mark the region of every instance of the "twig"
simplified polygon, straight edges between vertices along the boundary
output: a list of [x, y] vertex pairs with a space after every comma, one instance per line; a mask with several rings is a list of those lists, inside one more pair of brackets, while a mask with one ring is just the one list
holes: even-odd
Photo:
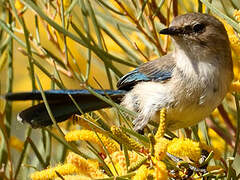
[[160, 54], [164, 54], [163, 50], [162, 50], [161, 46], [157, 46], [157, 41], [152, 38], [152, 37], [147, 34], [147, 33], [143, 28], [137, 19], [132, 16], [131, 15], [124, 6], [120, 0], [115, 0], [118, 4], [125, 12], [128, 17], [134, 22], [136, 26], [146, 37], [149, 41], [156, 45], [157, 48]]
[[173, 0], [173, 15], [174, 17], [178, 16], [178, 0]]
[[217, 107], [219, 112], [226, 124], [229, 129], [228, 129], [231, 134], [231, 135], [235, 136], [236, 129], [233, 125], [229, 117], [222, 104]]
[[148, 61], [149, 61], [149, 58], [141, 51], [136, 42], [133, 43], [135, 44], [133, 44], [137, 51]]

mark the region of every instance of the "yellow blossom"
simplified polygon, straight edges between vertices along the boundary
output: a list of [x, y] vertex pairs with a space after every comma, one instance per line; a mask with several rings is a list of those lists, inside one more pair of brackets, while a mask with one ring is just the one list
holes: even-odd
[[92, 142], [97, 144], [101, 149], [103, 152], [103, 148], [102, 145], [99, 139], [100, 137], [101, 140], [108, 151], [110, 153], [114, 152], [119, 150], [119, 145], [113, 140], [107, 137], [100, 133], [96, 133], [98, 134], [99, 138], [98, 138], [95, 132], [94, 131], [86, 130], [73, 130], [75, 131], [71, 131], [65, 135], [65, 139], [68, 141], [75, 141], [80, 140]]
[[24, 4], [19, 0], [15, 0], [15, 4], [14, 4], [16, 9], [20, 11], [24, 8]]
[[57, 177], [56, 171], [57, 172], [61, 175], [63, 176], [65, 175], [69, 175], [74, 174], [79, 172], [79, 170], [75, 165], [68, 163], [69, 164], [58, 165], [55, 167], [49, 168], [41, 171], [37, 171], [32, 174], [30, 175], [32, 176], [30, 176], [32, 180], [49, 180], [54, 178]]
[[155, 167], [156, 165], [155, 170], [155, 174], [156, 180], [167, 180], [168, 178], [168, 172], [165, 164], [161, 161], [155, 161]]
[[148, 158], [147, 156], [144, 156], [140, 158], [139, 159], [138, 161], [133, 163], [129, 166], [128, 171], [130, 172], [134, 171], [139, 168], [139, 167], [147, 162]]
[[160, 121], [159, 125], [158, 130], [155, 136], [156, 139], [163, 137], [166, 129], [166, 122], [165, 124], [166, 118], [165, 119], [166, 113], [166, 108], [162, 108], [160, 111]]
[[129, 137], [123, 132], [122, 131], [121, 129], [115, 126], [112, 126], [111, 129], [112, 133], [117, 137], [119, 142], [122, 144], [126, 145], [128, 148], [128, 149], [137, 151], [141, 151], [143, 148], [143, 146], [141, 145], [133, 139]]
[[76, 154], [72, 152], [70, 152], [67, 157], [67, 163], [70, 163], [74, 165], [80, 170], [82, 174], [89, 176], [87, 177], [96, 178], [102, 178], [107, 177], [106, 175], [102, 173], [99, 169], [99, 165], [97, 161], [91, 160], [87, 160], [82, 157], [81, 156]]
[[189, 157], [187, 158], [191, 159], [195, 161], [198, 161], [201, 156], [201, 154], [200, 143], [187, 138], [183, 139], [184, 138], [178, 139], [179, 138], [174, 138], [169, 144], [167, 148], [167, 152], [168, 152], [173, 155], [179, 157]]
[[231, 26], [225, 22], [226, 21], [221, 20], [223, 23], [227, 32], [231, 46], [236, 52], [239, 52], [240, 48], [240, 41], [239, 39], [236, 35], [234, 29], [231, 27], [233, 26]]
[[151, 167], [147, 167], [147, 165], [143, 165], [136, 171], [136, 175], [133, 178], [133, 180], [143, 180], [147, 179], [162, 180], [167, 180], [168, 178], [168, 172], [165, 164], [161, 161], [159, 161], [155, 159], [153, 159], [153, 166]]
[[133, 180], [146, 180], [147, 178], [148, 173], [148, 169], [146, 165], [142, 165], [136, 172], [136, 174], [133, 178]]
[[[113, 162], [119, 174], [119, 175], [123, 175], [127, 173], [127, 168], [125, 156], [123, 151], [118, 151], [116, 152], [115, 152], [110, 155]], [[128, 151], [128, 153], [130, 164], [136, 163], [142, 156], [133, 151]], [[114, 175], [118, 175], [116, 174], [110, 159], [108, 156], [105, 160], [104, 160], [109, 167], [113, 173]]]
[[235, 81], [231, 84], [230, 91], [240, 92], [240, 81]]
[[154, 150], [156, 159], [158, 160], [162, 160], [165, 156], [167, 151], [167, 147], [170, 141], [167, 139], [162, 137], [162, 138], [156, 140], [156, 144], [154, 146]]
[[[240, 71], [240, 63], [239, 59], [240, 59], [239, 55], [240, 49], [240, 40], [239, 36], [240, 34], [237, 34], [231, 26], [225, 22], [226, 21], [221, 20], [223, 23], [227, 32], [229, 39], [231, 47], [233, 50], [232, 56], [233, 58], [233, 67], [234, 77], [236, 80], [240, 80], [240, 75], [239, 77]], [[240, 11], [235, 11], [234, 15], [237, 20], [239, 20], [239, 15]]]
[[233, 14], [233, 15], [238, 22], [240, 22], [240, 10], [235, 10]]
[[10, 139], [10, 146], [21, 152], [23, 149], [24, 144], [20, 139], [15, 136], [11, 136]]

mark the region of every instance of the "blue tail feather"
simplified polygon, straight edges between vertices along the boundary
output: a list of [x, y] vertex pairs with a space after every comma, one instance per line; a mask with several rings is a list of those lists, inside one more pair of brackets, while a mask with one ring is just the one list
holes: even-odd
[[[48, 101], [56, 101], [61, 100], [68, 99], [70, 94], [73, 98], [75, 98], [83, 96], [90, 96], [92, 95], [88, 90], [84, 89], [80, 90], [52, 90], [44, 91], [44, 93]], [[40, 91], [33, 91], [31, 92], [25, 92], [13, 93], [9, 93], [4, 96], [4, 98], [11, 101], [26, 100], [42, 100], [42, 96]], [[122, 90], [93, 90], [97, 93], [103, 95], [111, 95], [109, 96], [116, 95], [122, 95], [126, 93], [126, 91]]]
[[[77, 103], [83, 113], [84, 113], [104, 108], [111, 107], [109, 104], [101, 100], [92, 94], [87, 90], [51, 90], [49, 91], [44, 91], [46, 97], [52, 113], [57, 122], [61, 122], [64, 121], [74, 114], [81, 114], [68, 95], [71, 95]], [[47, 126], [52, 124], [52, 121], [43, 102], [39, 104], [31, 107], [23, 111], [18, 114], [18, 120], [22, 122], [26, 122], [32, 125], [34, 128]], [[12, 101], [17, 100], [42, 100], [41, 91], [34, 91], [32, 92], [12, 93], [6, 94], [5, 98]], [[119, 103], [121, 99], [126, 92], [121, 90], [94, 90], [95, 92], [104, 96], [109, 96], [114, 102]]]

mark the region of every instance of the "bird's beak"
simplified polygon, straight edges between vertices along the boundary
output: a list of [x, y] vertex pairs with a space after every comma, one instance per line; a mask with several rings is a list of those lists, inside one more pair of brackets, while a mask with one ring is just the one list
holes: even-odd
[[174, 26], [160, 30], [159, 34], [160, 32], [160, 34], [173, 35], [177, 35], [182, 33], [182, 28], [176, 27], [177, 26]]

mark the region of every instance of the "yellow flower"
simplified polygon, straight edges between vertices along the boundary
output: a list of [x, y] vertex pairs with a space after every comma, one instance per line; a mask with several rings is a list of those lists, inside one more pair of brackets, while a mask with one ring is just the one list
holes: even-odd
[[[225, 21], [221, 20], [223, 23], [226, 29], [229, 39], [231, 47], [233, 50], [233, 67], [234, 77], [236, 80], [240, 80], [240, 75], [239, 77], [240, 71], [240, 63], [239, 59], [240, 59], [239, 55], [240, 51], [240, 41], [239, 36], [240, 34], [237, 35], [233, 28], [228, 24]], [[240, 11], [235, 11], [234, 14], [235, 18], [239, 21], [239, 15]]]
[[10, 139], [10, 146], [21, 152], [23, 149], [24, 143], [19, 139], [15, 136], [11, 136]]
[[[118, 151], [116, 152], [115, 152], [110, 155], [113, 162], [119, 174], [119, 175], [123, 175], [127, 173], [127, 168], [125, 156], [123, 151]], [[133, 151], [128, 151], [129, 161], [130, 161], [130, 165], [137, 162], [137, 161], [143, 157]], [[113, 166], [109, 157], [108, 157], [104, 160], [109, 167], [111, 171], [112, 171], [114, 175], [117, 175], [115, 171]]]
[[56, 171], [57, 172], [61, 175], [63, 176], [66, 175], [74, 174], [79, 172], [79, 170], [75, 165], [68, 163], [69, 164], [58, 165], [55, 167], [46, 169], [41, 171], [37, 171], [32, 174], [30, 175], [32, 176], [30, 176], [32, 180], [49, 180], [54, 178], [57, 177]]
[[162, 160], [165, 156], [167, 151], [167, 147], [170, 141], [167, 139], [162, 137], [162, 138], [156, 140], [156, 144], [154, 146], [154, 150], [156, 159], [158, 160]]
[[136, 172], [136, 174], [133, 178], [133, 180], [143, 180], [148, 179], [163, 180], [167, 180], [168, 178], [168, 172], [165, 164], [161, 161], [159, 161], [155, 159], [153, 159], [153, 167], [147, 167], [147, 165], [142, 165]]
[[174, 138], [169, 144], [167, 148], [167, 152], [168, 152], [173, 155], [179, 157], [189, 157], [187, 158], [191, 159], [195, 161], [198, 161], [201, 156], [200, 142], [196, 142], [190, 139], [185, 138], [187, 139], [180, 138], [182, 139]]
[[238, 22], [240, 22], [240, 10], [235, 10], [233, 14], [233, 15]]
[[223, 23], [227, 32], [231, 46], [233, 49], [234, 50], [237, 52], [239, 52], [240, 48], [240, 41], [238, 37], [237, 37], [233, 28], [231, 27], [233, 26], [231, 26], [225, 22], [226, 21], [221, 20]]
[[240, 92], [240, 81], [238, 80], [239, 81], [235, 81], [231, 84], [230, 91]]
[[85, 159], [79, 155], [76, 154], [72, 152], [70, 152], [67, 157], [67, 163], [70, 163], [76, 166], [81, 172], [81, 174], [83, 174], [89, 177], [94, 178], [102, 178], [107, 177], [106, 175], [99, 170], [99, 165], [97, 161], [91, 160], [88, 159], [88, 160]]
[[166, 113], [166, 108], [162, 108], [160, 111], [160, 120], [158, 130], [155, 136], [155, 140], [156, 139], [163, 137], [166, 129], [166, 122], [165, 124], [166, 118], [165, 119]]
[[128, 169], [129, 172], [135, 171], [137, 169], [142, 165], [146, 163], [148, 159], [148, 156], [144, 156], [140, 158], [139, 159], [138, 161], [131, 164]]
[[136, 174], [133, 178], [133, 180], [146, 180], [148, 175], [148, 169], [146, 165], [142, 165], [136, 172]]
[[111, 139], [107, 137], [100, 133], [96, 133], [98, 134], [99, 138], [98, 138], [95, 132], [94, 131], [86, 130], [73, 130], [75, 131], [71, 131], [65, 135], [65, 139], [68, 141], [75, 141], [80, 140], [92, 142], [96, 144], [101, 148], [102, 152], [104, 152], [103, 149], [102, 145], [99, 139], [100, 137], [101, 140], [105, 146], [109, 153], [111, 153], [119, 150], [119, 146], [118, 143]]
[[156, 180], [167, 180], [168, 178], [168, 172], [165, 164], [161, 161], [155, 161], [155, 167], [156, 165], [155, 170], [155, 174]]
[[128, 149], [137, 151], [141, 151], [143, 148], [143, 146], [141, 145], [133, 139], [129, 137], [123, 132], [122, 131], [121, 129], [115, 126], [112, 126], [111, 129], [112, 133], [117, 137], [119, 142], [122, 144], [123, 144], [128, 147]]
[[24, 8], [24, 4], [19, 0], [15, 0], [15, 8], [20, 11]]

